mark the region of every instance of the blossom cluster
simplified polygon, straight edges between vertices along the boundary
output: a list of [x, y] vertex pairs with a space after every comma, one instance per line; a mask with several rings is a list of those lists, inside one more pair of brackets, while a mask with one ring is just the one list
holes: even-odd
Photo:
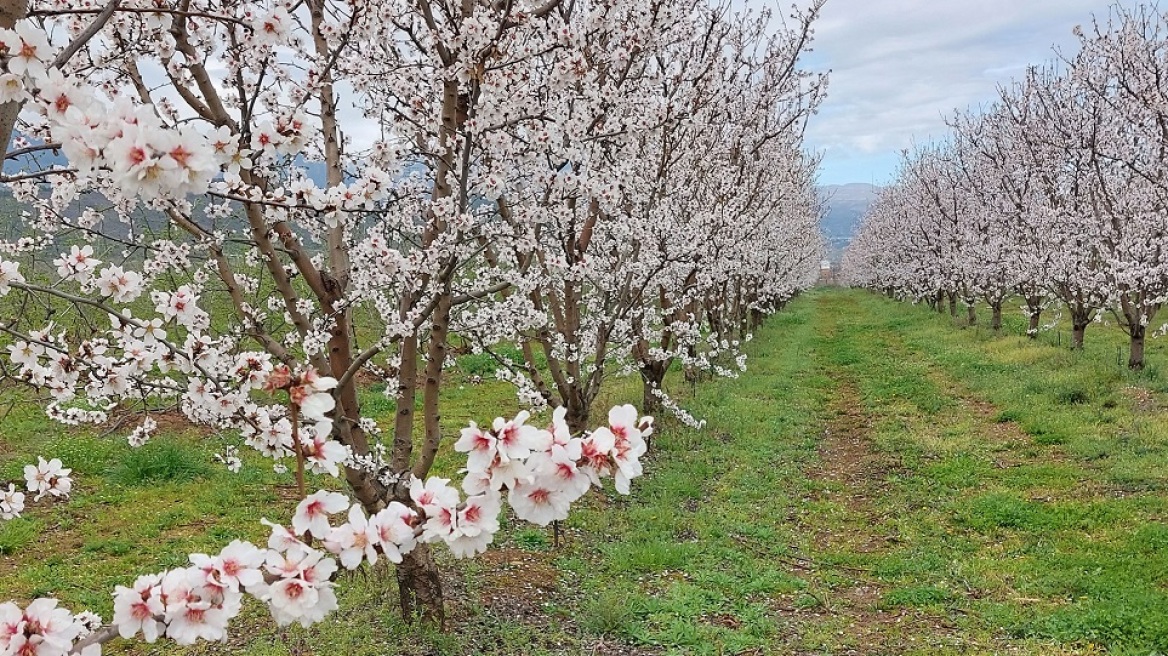
[[15, 656], [33, 655], [40, 656], [62, 656], [75, 653], [81, 656], [99, 656], [101, 652], [100, 644], [88, 646], [77, 652], [73, 651], [75, 641], [91, 633], [92, 628], [81, 614], [75, 615], [60, 607], [56, 599], [41, 598], [22, 608], [11, 602], [0, 604], [0, 654]]
[[[516, 517], [541, 525], [567, 518], [569, 505], [606, 477], [614, 477], [618, 493], [628, 494], [631, 480], [641, 475], [645, 440], [653, 432], [653, 418], [640, 416], [632, 405], [612, 408], [608, 423], [582, 436], [573, 436], [565, 423], [563, 408], [556, 411], [547, 430], [529, 425], [527, 412], [507, 421], [499, 417], [487, 431], [471, 423], [455, 446], [469, 458], [462, 487], [466, 498], [444, 478], [413, 479], [408, 490], [412, 506], [393, 500], [371, 515], [340, 492], [320, 490], [299, 501], [288, 527], [262, 520], [271, 529], [266, 548], [235, 539], [215, 555], [191, 553], [189, 566], [137, 577], [132, 585], [115, 587], [114, 612], [110, 624], [99, 632], [89, 614], [73, 614], [59, 607], [55, 599], [37, 599], [23, 609], [11, 602], [0, 605], [0, 654], [51, 656], [100, 654], [100, 643], [117, 635], [127, 639], [139, 636], [150, 644], [164, 636], [181, 645], [226, 640], [229, 622], [241, 612], [246, 594], [266, 604], [277, 624], [312, 626], [337, 608], [334, 575], [340, 567], [352, 570], [382, 558], [397, 564], [420, 543], [445, 543], [458, 558], [483, 553], [498, 531], [504, 489]], [[278, 368], [269, 384], [295, 391], [294, 398], [319, 411], [329, 403], [311, 398], [328, 390], [336, 381], [307, 372], [297, 376]], [[27, 473], [29, 489], [66, 497], [70, 488], [69, 471], [57, 460], [41, 461]], [[23, 502], [11, 492], [0, 496], [0, 511]], [[344, 520], [335, 524], [330, 519], [339, 514]]]
[[[61, 460], [55, 458], [47, 461], [39, 456], [37, 465], [25, 465], [24, 471], [25, 483], [27, 491], [36, 495], [33, 501], [38, 501], [47, 496], [57, 499], [67, 499], [72, 491], [71, 469], [63, 467]], [[0, 486], [0, 521], [18, 518], [25, 511], [26, 495], [17, 489], [16, 484], [9, 483], [7, 490]]]

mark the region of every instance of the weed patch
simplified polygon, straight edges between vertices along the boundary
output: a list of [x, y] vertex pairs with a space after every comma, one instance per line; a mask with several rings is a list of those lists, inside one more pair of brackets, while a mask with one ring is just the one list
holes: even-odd
[[205, 454], [175, 442], [166, 440], [155, 440], [141, 447], [127, 451], [109, 471], [108, 478], [114, 483], [125, 486], [141, 486], [164, 482], [185, 482], [207, 476], [211, 470]]

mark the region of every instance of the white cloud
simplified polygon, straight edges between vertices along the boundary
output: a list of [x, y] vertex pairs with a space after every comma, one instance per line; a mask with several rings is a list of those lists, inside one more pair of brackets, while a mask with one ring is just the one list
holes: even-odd
[[[1055, 47], [1070, 53], [1076, 47], [1072, 27], [1090, 23], [1093, 15], [1106, 16], [1111, 0], [828, 0], [817, 28], [813, 52], [804, 64], [814, 70], [831, 69], [828, 97], [819, 114], [812, 118], [808, 130], [808, 147], [823, 152], [822, 182], [888, 180], [899, 152], [915, 143], [942, 137], [946, 133], [945, 118], [957, 110], [990, 102], [996, 97], [997, 87], [1022, 74], [1028, 64], [1038, 64], [1056, 57]], [[877, 167], [865, 172], [863, 166]]]

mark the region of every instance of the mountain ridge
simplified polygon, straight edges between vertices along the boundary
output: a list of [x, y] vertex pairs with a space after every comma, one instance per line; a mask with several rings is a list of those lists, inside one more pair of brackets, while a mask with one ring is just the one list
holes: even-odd
[[867, 183], [846, 183], [833, 185], [823, 185], [818, 187], [820, 197], [826, 208], [821, 223], [821, 229], [829, 242], [832, 260], [837, 260], [839, 252], [843, 250], [853, 237], [856, 229], [880, 191], [880, 187]]

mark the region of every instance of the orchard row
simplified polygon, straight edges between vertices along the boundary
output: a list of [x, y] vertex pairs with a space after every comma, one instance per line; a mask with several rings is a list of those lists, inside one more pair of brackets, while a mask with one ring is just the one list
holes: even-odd
[[970, 309], [981, 300], [991, 307], [993, 328], [1000, 328], [1002, 308], [1017, 296], [1029, 317], [1031, 336], [1041, 328], [1043, 313], [1053, 306], [1064, 307], [1071, 320], [1074, 344], [1081, 347], [1088, 324], [1110, 313], [1131, 338], [1129, 367], [1143, 368], [1145, 338], [1168, 294], [1168, 16], [1151, 5], [1129, 9], [1116, 5], [1107, 18], [1077, 30], [1079, 49], [1060, 61], [1030, 68], [1024, 78], [1000, 89], [999, 101], [981, 110], [959, 114], [950, 122], [951, 136], [943, 143], [920, 149], [905, 160], [897, 181], [881, 194], [847, 253], [844, 265], [849, 282], [935, 305], [965, 303]]
[[[245, 589], [269, 605], [278, 622], [314, 623], [331, 609], [331, 562], [313, 538], [348, 565], [383, 556], [395, 560], [403, 608], [442, 621], [442, 589], [426, 543], [442, 540], [460, 555], [474, 555], [490, 544], [504, 498], [518, 516], [543, 524], [563, 518], [570, 504], [608, 475], [627, 494], [651, 423], [630, 407], [612, 410], [609, 427], [587, 432], [606, 375], [640, 375], [647, 408], [697, 423], [664, 392], [665, 372], [678, 362], [691, 374], [737, 375], [746, 365], [739, 347], [760, 320], [814, 280], [823, 249], [814, 180], [817, 161], [803, 153], [802, 129], [823, 98], [826, 79], [800, 69], [821, 3], [783, 18], [699, 0], [263, 0], [245, 3], [226, 0], [5, 0], [0, 7], [0, 137], [23, 172], [0, 176], [22, 213], [0, 245], [4, 376], [32, 388], [51, 416], [67, 424], [100, 424], [132, 412], [142, 417], [124, 439], [137, 446], [155, 437], [154, 411], [176, 404], [189, 421], [230, 433], [297, 477], [303, 494], [306, 472], [344, 477], [355, 504], [342, 527], [329, 527], [326, 515], [348, 508], [339, 498], [307, 497], [320, 519], [308, 538], [275, 532], [268, 552], [241, 544], [216, 557], [195, 554], [186, 573], [148, 576], [120, 594], [118, 622], [92, 633], [45, 601], [6, 608], [0, 653], [91, 651], [111, 635], [171, 636], [183, 642], [223, 638]], [[551, 429], [528, 432], [522, 419], [464, 431], [456, 447], [471, 454], [462, 492], [428, 475], [444, 442], [439, 410], [453, 346], [495, 356], [500, 373], [531, 406], [556, 408]], [[379, 378], [398, 410], [388, 427], [362, 414], [358, 383]], [[237, 450], [221, 457], [232, 468], [243, 466]]]

